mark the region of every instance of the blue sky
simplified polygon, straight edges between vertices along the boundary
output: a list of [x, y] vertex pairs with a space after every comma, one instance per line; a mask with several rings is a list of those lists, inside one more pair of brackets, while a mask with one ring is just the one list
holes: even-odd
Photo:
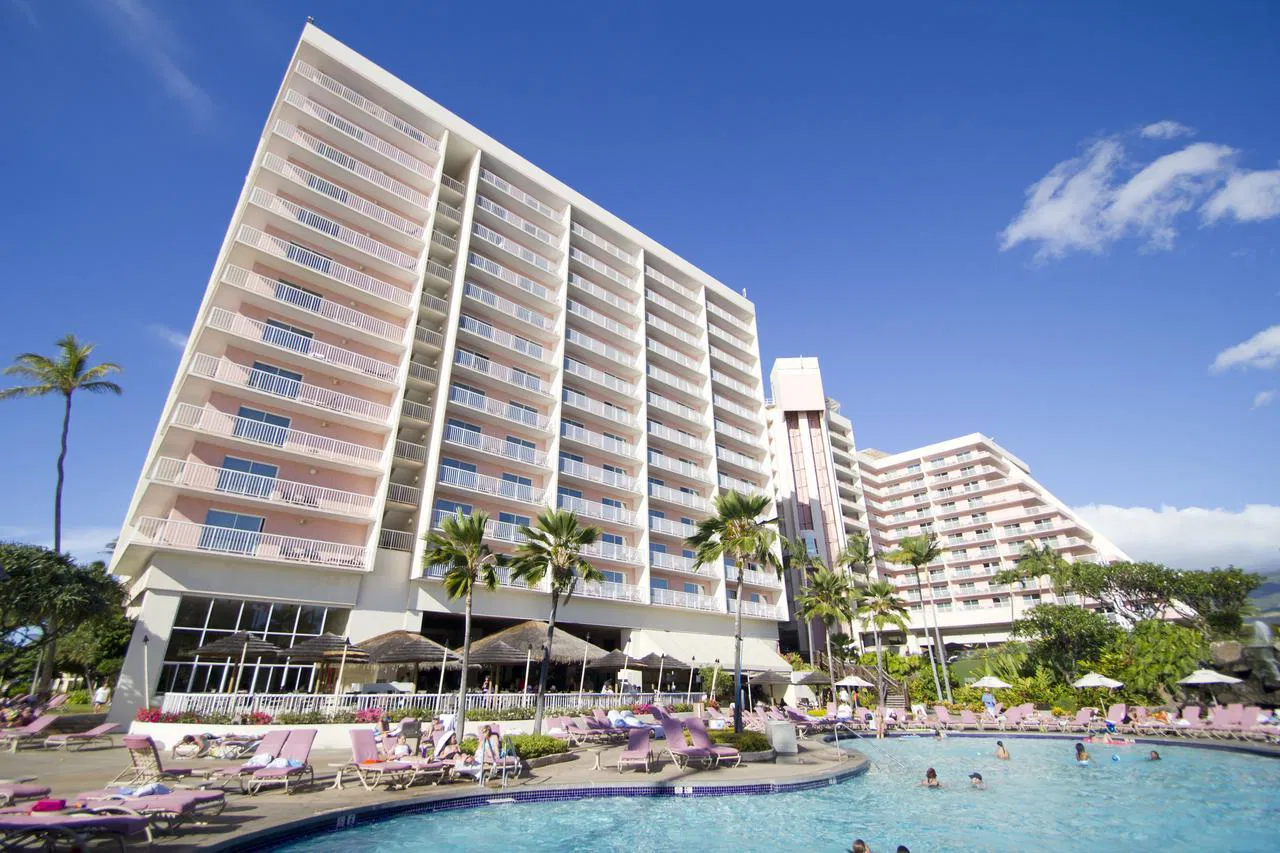
[[[798, 7], [783, 15], [738, 4], [633, 4], [163, 3], [158, 0], [0, 0], [0, 70], [13, 82], [0, 96], [9, 131], [0, 137], [9, 194], [0, 240], [4, 285], [0, 357], [46, 350], [67, 330], [98, 343], [101, 355], [126, 366], [124, 399], [81, 399], [74, 421], [65, 513], [70, 545], [82, 554], [115, 536], [270, 103], [306, 15], [337, 37], [758, 303], [763, 358], [816, 354], [862, 445], [895, 451], [971, 431], [985, 431], [1028, 462], [1043, 482], [1135, 554], [1190, 565], [1231, 561], [1279, 567], [1280, 398], [1280, 284], [1276, 276], [1280, 230], [1280, 119], [1274, 82], [1280, 78], [1280, 9], [1268, 4], [939, 4], [898, 9], [862, 4]], [[0, 405], [0, 536], [40, 539], [50, 526], [58, 405], [50, 400]]]

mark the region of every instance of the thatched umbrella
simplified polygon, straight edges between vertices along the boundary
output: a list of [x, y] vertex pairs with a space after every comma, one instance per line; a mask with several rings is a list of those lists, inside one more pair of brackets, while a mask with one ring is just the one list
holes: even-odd
[[[787, 672], [772, 670], [768, 670], [754, 674], [748, 674], [749, 684], [769, 686], [785, 685], [789, 686], [793, 683], [791, 679], [791, 673]], [[769, 690], [770, 698], [773, 694], [773, 690]]]
[[[541, 649], [545, 646], [548, 623], [535, 620], [530, 620], [510, 627], [474, 642], [471, 647], [473, 655], [493, 644], [500, 642], [518, 650], [527, 649], [527, 661], [532, 658], [532, 649]], [[588, 660], [605, 656], [606, 651], [557, 627], [553, 630], [550, 652], [551, 662], [564, 664], [581, 663]], [[528, 667], [526, 667], [526, 690], [528, 685]]]
[[829, 678], [827, 674], [818, 670], [812, 670], [804, 673], [799, 680], [792, 682], [798, 685], [814, 685], [821, 684], [825, 685], [829, 682]]
[[691, 669], [691, 666], [671, 656], [663, 654], [651, 653], [637, 661], [643, 668], [652, 669], [658, 669], [657, 689], [660, 693], [663, 672], [667, 669], [678, 670]]
[[637, 663], [630, 656], [620, 650], [614, 650], [602, 656], [588, 661], [587, 668], [594, 669], [619, 670], [633, 667]]
[[418, 670], [422, 665], [441, 666], [440, 685], [436, 695], [443, 694], [444, 669], [449, 665], [460, 663], [461, 658], [446, 647], [415, 632], [407, 630], [396, 630], [362, 641], [361, 646], [368, 651], [370, 662], [377, 664], [415, 664], [415, 691]]
[[[473, 643], [473, 649], [470, 654], [470, 663], [477, 664], [504, 665], [512, 665], [526, 662], [526, 654], [504, 642], [499, 640], [480, 649], [475, 649]], [[460, 649], [457, 654], [461, 654]]]
[[188, 656], [226, 657], [229, 663], [232, 656], [239, 655], [239, 662], [232, 685], [233, 689], [238, 685], [247, 657], [251, 654], [256, 658], [276, 658], [282, 653], [280, 648], [248, 632], [238, 632], [206, 644], [188, 653]]
[[348, 661], [355, 663], [369, 662], [370, 656], [368, 652], [361, 646], [354, 644], [347, 638], [329, 633], [325, 633], [294, 646], [284, 654], [292, 660], [316, 663], [338, 661], [339, 665], [334, 687], [335, 696], [340, 692], [345, 666]]

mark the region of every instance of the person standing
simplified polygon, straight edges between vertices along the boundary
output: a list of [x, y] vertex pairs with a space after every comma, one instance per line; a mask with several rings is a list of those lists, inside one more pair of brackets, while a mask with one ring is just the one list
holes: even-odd
[[93, 710], [96, 714], [101, 711], [103, 707], [109, 703], [111, 694], [111, 689], [104, 681], [95, 691], [92, 698], [93, 706]]

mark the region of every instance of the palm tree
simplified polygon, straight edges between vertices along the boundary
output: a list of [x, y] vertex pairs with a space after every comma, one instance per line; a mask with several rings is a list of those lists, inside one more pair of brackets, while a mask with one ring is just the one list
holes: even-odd
[[521, 532], [527, 540], [518, 547], [513, 565], [513, 577], [524, 581], [532, 587], [549, 575], [552, 600], [536, 695], [533, 734], [540, 734], [555, 623], [562, 598], [565, 604], [569, 602], [579, 581], [588, 582], [604, 580], [604, 575], [581, 556], [582, 549], [596, 542], [600, 534], [599, 528], [580, 525], [576, 512], [560, 509], [549, 509], [538, 515], [534, 527], [522, 527]]
[[743, 572], [750, 563], [774, 568], [781, 577], [781, 564], [774, 551], [778, 536], [772, 526], [778, 519], [760, 519], [772, 506], [771, 498], [763, 495], [746, 496], [735, 491], [718, 494], [714, 502], [715, 514], [699, 522], [696, 532], [685, 541], [694, 551], [694, 569], [716, 562], [723, 556], [730, 557], [738, 568], [735, 597], [735, 639], [734, 708], [735, 732], [742, 732], [742, 612]]
[[882, 644], [882, 631], [887, 627], [894, 626], [905, 632], [907, 628], [907, 607], [896, 595], [896, 587], [885, 579], [878, 579], [871, 582], [861, 589], [856, 606], [856, 614], [865, 623], [871, 625], [875, 641], [877, 666], [879, 707], [883, 707], [885, 700], [885, 689]]
[[61, 510], [65, 463], [73, 392], [80, 390], [96, 394], [108, 393], [122, 394], [122, 387], [103, 378], [111, 374], [122, 372], [122, 368], [108, 361], [91, 367], [88, 362], [95, 345], [91, 343], [80, 343], [73, 334], [68, 334], [55, 343], [61, 352], [53, 358], [34, 353], [24, 353], [16, 357], [13, 364], [4, 369], [3, 374], [32, 380], [34, 384], [0, 389], [0, 400], [19, 397], [39, 397], [57, 393], [64, 396], [64, 411], [62, 423], [60, 451], [58, 456], [55, 496], [53, 550], [61, 552]]
[[459, 693], [459, 708], [457, 718], [457, 738], [460, 743], [464, 736], [473, 600], [477, 583], [493, 591], [498, 585], [497, 567], [506, 562], [506, 556], [494, 553], [484, 541], [488, 514], [480, 510], [469, 516], [459, 512], [454, 516], [446, 516], [441, 519], [439, 532], [433, 531], [424, 537], [426, 545], [423, 558], [424, 568], [439, 564], [444, 564], [443, 585], [451, 600], [464, 597], [464, 636]]
[[[807, 543], [800, 536], [795, 538], [782, 540], [782, 548], [788, 567], [798, 572], [800, 577], [801, 590], [808, 589], [809, 575], [822, 561], [817, 555], [810, 552]], [[812, 661], [814, 650], [814, 643], [812, 625], [811, 621], [806, 620], [807, 644]]]
[[826, 653], [832, 697], [836, 695], [836, 679], [831, 647], [832, 628], [842, 620], [850, 622], [854, 613], [854, 588], [847, 574], [827, 568], [818, 561], [818, 566], [813, 573], [808, 587], [796, 600], [798, 615], [807, 620], [819, 619], [825, 626]]
[[[851, 579], [853, 584], [860, 587], [867, 582], [874, 555], [870, 540], [865, 534], [855, 533], [850, 537], [847, 547], [835, 557], [834, 566], [846, 568], [851, 574], [860, 575]], [[857, 636], [860, 646], [865, 650], [860, 631]], [[849, 625], [850, 633], [854, 633], [852, 624]]]
[[[922, 603], [925, 586], [922, 569], [937, 559], [943, 552], [933, 534], [922, 534], [902, 539], [897, 550], [887, 555], [886, 560], [901, 564], [909, 564], [914, 568], [918, 584], [922, 594]], [[943, 694], [938, 674], [938, 667], [942, 669], [947, 701], [952, 701], [952, 697], [943, 646], [931, 589], [930, 587], [926, 617], [926, 631], [928, 631], [928, 613], [933, 617], [933, 641], [930, 645], [930, 658], [937, 696], [940, 702]], [[943, 656], [942, 662], [937, 660], [938, 654]]]

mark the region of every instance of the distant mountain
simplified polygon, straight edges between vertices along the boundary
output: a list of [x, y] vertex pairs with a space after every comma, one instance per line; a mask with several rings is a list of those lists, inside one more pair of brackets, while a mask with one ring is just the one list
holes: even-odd
[[1251, 600], [1258, 612], [1257, 617], [1273, 624], [1280, 623], [1280, 573], [1276, 572], [1263, 573], [1266, 580], [1251, 596]]

